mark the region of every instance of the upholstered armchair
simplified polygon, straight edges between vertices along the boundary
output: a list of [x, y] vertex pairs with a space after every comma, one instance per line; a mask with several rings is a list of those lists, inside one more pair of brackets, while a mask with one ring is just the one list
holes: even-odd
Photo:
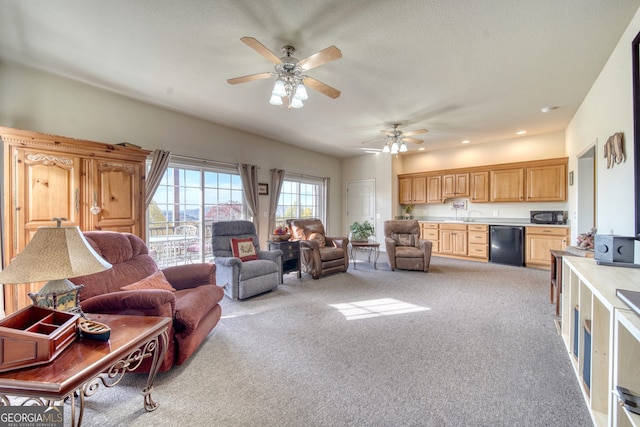
[[429, 268], [432, 250], [432, 242], [424, 239], [420, 239], [420, 227], [418, 221], [414, 220], [386, 220], [384, 224], [385, 245], [390, 266], [392, 271], [397, 269], [410, 270], [415, 270], [427, 272]]
[[349, 239], [346, 237], [327, 237], [322, 222], [318, 219], [295, 219], [287, 221], [292, 236], [291, 240], [299, 240], [301, 252], [301, 267], [303, 272], [310, 273], [314, 279], [336, 272], [346, 272], [349, 264], [348, 247]]
[[225, 294], [234, 300], [241, 300], [276, 289], [282, 280], [282, 251], [278, 249], [270, 251], [261, 250], [253, 222], [242, 220], [213, 222], [212, 227], [212, 243], [213, 261], [216, 265], [216, 279], [218, 284], [224, 287]]

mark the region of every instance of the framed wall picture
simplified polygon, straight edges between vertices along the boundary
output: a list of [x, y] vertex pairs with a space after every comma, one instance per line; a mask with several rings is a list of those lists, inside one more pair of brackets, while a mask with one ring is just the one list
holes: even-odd
[[258, 194], [261, 195], [268, 195], [268, 184], [266, 183], [259, 183], [258, 186]]

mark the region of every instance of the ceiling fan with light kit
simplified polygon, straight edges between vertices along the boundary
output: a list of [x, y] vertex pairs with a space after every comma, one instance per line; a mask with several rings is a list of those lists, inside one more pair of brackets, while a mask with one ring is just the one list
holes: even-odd
[[427, 133], [428, 129], [422, 129], [406, 132], [398, 129], [401, 123], [392, 123], [392, 130], [380, 130], [386, 134], [386, 138], [377, 138], [372, 140], [361, 142], [364, 144], [380, 140], [386, 140], [385, 144], [383, 147], [382, 151], [386, 153], [395, 154], [408, 151], [406, 143], [423, 144], [423, 140], [410, 137], [413, 135]]
[[309, 70], [342, 57], [341, 51], [336, 46], [331, 46], [303, 59], [299, 60], [293, 56], [296, 49], [290, 45], [283, 46], [282, 50], [283, 56], [279, 57], [253, 37], [242, 37], [240, 40], [274, 64], [275, 72], [266, 72], [233, 78], [226, 80], [230, 84], [236, 84], [269, 78], [275, 76], [276, 80], [269, 103], [273, 105], [283, 105], [283, 98], [287, 98], [288, 108], [301, 108], [305, 99], [309, 98], [305, 87], [309, 87], [329, 97], [334, 99], [340, 96], [340, 91], [303, 73]]

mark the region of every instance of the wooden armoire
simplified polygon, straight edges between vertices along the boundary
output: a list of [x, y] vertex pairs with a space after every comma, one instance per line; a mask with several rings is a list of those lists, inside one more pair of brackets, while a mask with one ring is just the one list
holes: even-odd
[[[145, 161], [150, 152], [136, 147], [116, 145], [43, 134], [36, 132], [0, 127], [0, 138], [3, 144], [3, 195], [2, 224], [3, 266], [7, 265], [27, 244], [40, 226], [55, 226], [54, 218], [65, 218], [61, 225], [68, 226], [78, 225], [81, 230], [109, 230], [134, 233], [144, 239], [145, 225], [144, 191], [145, 187]], [[4, 285], [4, 308], [7, 315], [32, 303], [27, 292], [37, 292], [43, 283], [32, 284]]]

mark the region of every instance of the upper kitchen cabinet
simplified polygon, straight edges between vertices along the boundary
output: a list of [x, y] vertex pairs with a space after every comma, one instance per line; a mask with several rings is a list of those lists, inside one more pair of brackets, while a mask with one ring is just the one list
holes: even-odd
[[516, 168], [492, 170], [490, 172], [490, 202], [520, 202], [524, 201], [524, 168], [520, 167]]
[[477, 172], [470, 172], [470, 191], [469, 198], [471, 203], [482, 203], [489, 202], [489, 171], [481, 171]]
[[446, 174], [442, 176], [442, 194], [441, 196], [443, 200], [449, 198], [456, 198], [469, 197], [469, 173], [465, 172], [466, 173], [458, 173]]
[[420, 176], [415, 176], [399, 178], [399, 184], [400, 204], [422, 204], [426, 203], [427, 195], [427, 177], [422, 175]]
[[534, 202], [543, 201], [566, 201], [567, 187], [567, 179], [566, 163], [550, 164], [538, 166], [526, 167], [526, 201]]
[[427, 176], [427, 203], [431, 204], [435, 203], [438, 204], [442, 203], [441, 187], [442, 177], [439, 175], [432, 176]]

